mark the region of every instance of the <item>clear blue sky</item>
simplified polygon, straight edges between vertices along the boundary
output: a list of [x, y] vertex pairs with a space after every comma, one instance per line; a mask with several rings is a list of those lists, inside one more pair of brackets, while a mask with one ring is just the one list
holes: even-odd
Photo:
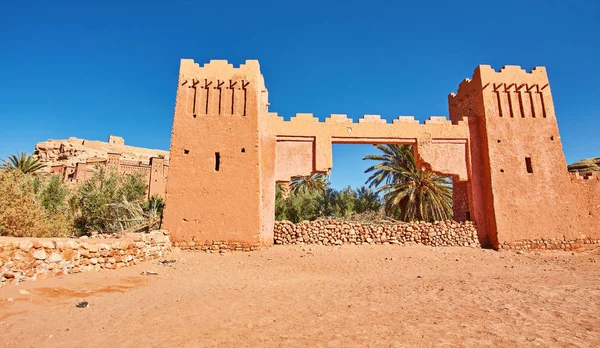
[[[35, 142], [72, 137], [105, 140], [109, 134], [124, 136], [127, 144], [168, 150], [179, 62], [180, 58], [192, 58], [201, 63], [214, 59], [226, 59], [235, 64], [251, 59], [259, 59], [269, 93], [271, 110], [288, 117], [298, 112], [311, 112], [323, 119], [332, 113], [345, 113], [356, 119], [365, 114], [380, 114], [389, 120], [399, 115], [413, 115], [422, 121], [431, 115], [447, 115], [447, 95], [480, 64], [489, 64], [497, 69], [504, 65], [521, 65], [528, 70], [539, 64], [548, 68], [564, 149], [569, 163], [585, 157], [600, 156], [600, 38], [600, 1], [594, 1], [351, 1], [163, 1], [159, 3], [124, 1], [70, 1], [53, 2], [34, 0], [30, 1], [4, 1], [0, 6], [0, 157], [19, 151], [32, 152]], [[335, 187], [363, 184], [366, 164], [359, 159], [371, 150], [369, 146], [335, 145], [332, 178]]]

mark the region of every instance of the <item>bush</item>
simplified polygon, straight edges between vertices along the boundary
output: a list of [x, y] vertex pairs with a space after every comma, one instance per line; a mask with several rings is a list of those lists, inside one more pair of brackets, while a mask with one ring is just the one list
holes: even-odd
[[45, 185], [39, 188], [39, 197], [42, 205], [48, 213], [52, 214], [67, 213], [68, 204], [68, 197], [72, 194], [68, 188], [58, 175], [52, 175]]
[[55, 178], [45, 179], [24, 174], [19, 171], [0, 170], [0, 235], [4, 236], [25, 237], [65, 237], [71, 235], [73, 231], [73, 224], [65, 209], [60, 208], [66, 206], [66, 198], [65, 191], [68, 195], [68, 190], [64, 184]]
[[375, 212], [379, 211], [381, 204], [378, 195], [370, 189], [362, 187], [357, 190], [347, 187], [340, 191], [329, 188], [322, 190], [309, 190], [292, 192], [284, 199], [281, 187], [277, 185], [276, 192], [275, 215], [275, 219], [279, 221], [286, 220], [296, 223], [305, 220], [311, 221], [323, 217], [339, 217], [346, 218], [358, 213], [362, 213]]
[[81, 184], [77, 192], [77, 200], [79, 211], [79, 215], [76, 221], [77, 226], [81, 233], [87, 234], [93, 231], [104, 233], [114, 233], [130, 227], [132, 222], [141, 220], [138, 215], [142, 210], [141, 205], [145, 196], [146, 186], [142, 177], [139, 173], [123, 176], [113, 171], [108, 170], [104, 167], [97, 166], [95, 172], [92, 177]]
[[162, 217], [163, 210], [165, 205], [164, 200], [160, 195], [155, 194], [145, 201], [143, 207], [143, 211], [146, 213], [160, 217]]

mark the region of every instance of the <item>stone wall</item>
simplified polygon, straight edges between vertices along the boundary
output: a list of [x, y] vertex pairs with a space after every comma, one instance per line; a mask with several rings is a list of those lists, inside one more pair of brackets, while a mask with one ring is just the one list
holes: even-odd
[[522, 251], [531, 250], [563, 250], [567, 251], [572, 250], [580, 250], [590, 248], [594, 248], [600, 246], [600, 239], [587, 238], [577, 239], [553, 238], [540, 238], [542, 239], [526, 240], [521, 240], [513, 242], [506, 242], [500, 245], [500, 250]]
[[457, 246], [480, 247], [476, 228], [471, 221], [461, 222], [449, 221], [429, 223], [425, 222], [368, 224], [360, 223], [352, 223], [334, 220], [317, 220], [310, 222], [304, 222], [296, 224], [288, 221], [279, 221], [275, 222], [274, 235], [275, 244], [314, 244], [329, 245], [354, 244], [397, 244], [404, 245], [417, 243], [434, 246]]
[[75, 239], [69, 238], [22, 238], [0, 237], [0, 283], [47, 278], [45, 277], [88, 271], [97, 271], [101, 269], [114, 269], [135, 264], [142, 261], [159, 258], [172, 247], [167, 231], [154, 231], [149, 233], [133, 233], [125, 235], [120, 238], [108, 239], [84, 238]]

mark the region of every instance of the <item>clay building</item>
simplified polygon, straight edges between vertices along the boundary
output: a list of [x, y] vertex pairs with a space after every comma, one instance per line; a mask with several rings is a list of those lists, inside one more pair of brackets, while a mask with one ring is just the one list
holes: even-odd
[[171, 142], [170, 171], [166, 189], [166, 205], [163, 227], [169, 230], [174, 241], [205, 243], [215, 241], [243, 243], [249, 245], [269, 245], [273, 243], [275, 182], [288, 182], [292, 177], [318, 172], [328, 172], [332, 167], [332, 144], [411, 144], [422, 168], [453, 177], [454, 219], [475, 221], [481, 245], [497, 248], [501, 245], [546, 238], [574, 241], [600, 237], [600, 177], [597, 173], [584, 176], [568, 173], [557, 124], [550, 87], [545, 68], [538, 67], [528, 72], [517, 66], [507, 66], [498, 71], [485, 64], [476, 68], [473, 77], [462, 82], [457, 92], [448, 96], [450, 120], [436, 115], [421, 124], [410, 116], [400, 116], [391, 123], [377, 115], [366, 115], [356, 122], [344, 115], [332, 115], [322, 122], [311, 114], [298, 114], [287, 122], [276, 113], [269, 111], [268, 93], [257, 61], [248, 61], [237, 68], [225, 61], [214, 61], [202, 66], [184, 58], [181, 62]]
[[92, 176], [96, 166], [102, 166], [116, 171], [121, 174], [140, 173], [147, 183], [147, 197], [154, 195], [165, 196], [165, 186], [168, 174], [168, 158], [169, 153], [165, 151], [126, 146], [122, 137], [110, 135], [107, 142], [92, 141], [74, 138], [66, 140], [49, 140], [45, 142], [38, 143], [34, 153], [42, 162], [47, 164], [47, 168], [50, 173], [61, 175], [64, 181], [74, 186]]

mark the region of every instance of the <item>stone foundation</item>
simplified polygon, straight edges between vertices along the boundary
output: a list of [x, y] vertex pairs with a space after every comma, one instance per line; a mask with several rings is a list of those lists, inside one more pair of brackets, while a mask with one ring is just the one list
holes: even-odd
[[210, 253], [224, 253], [232, 251], [251, 251], [258, 250], [262, 247], [259, 245], [249, 245], [241, 243], [222, 241], [215, 241], [197, 242], [191, 241], [193, 242], [174, 242], [172, 246], [179, 248], [183, 250], [189, 250], [204, 251]]
[[579, 250], [596, 247], [600, 247], [600, 239], [596, 239], [588, 238], [572, 240], [566, 239], [549, 239], [541, 238], [543, 239], [527, 240], [523, 240], [512, 242], [506, 242], [500, 245], [499, 250], [514, 251], [541, 250], [564, 250], [568, 251], [573, 250]]
[[76, 239], [66, 238], [22, 238], [0, 237], [0, 283], [28, 280], [41, 279], [52, 276], [89, 271], [97, 271], [101, 269], [114, 269], [135, 264], [142, 261], [159, 258], [172, 247], [167, 231], [154, 231], [149, 233], [133, 233], [125, 235], [120, 238], [107, 239], [83, 238]]
[[434, 246], [453, 246], [480, 247], [476, 229], [471, 221], [461, 222], [449, 221], [429, 223], [425, 222], [369, 224], [359, 223], [352, 223], [334, 220], [318, 220], [310, 222], [304, 222], [296, 224], [288, 221], [275, 221], [274, 236], [275, 244], [311, 244], [330, 245], [353, 244], [395, 244], [406, 245], [415, 243]]

